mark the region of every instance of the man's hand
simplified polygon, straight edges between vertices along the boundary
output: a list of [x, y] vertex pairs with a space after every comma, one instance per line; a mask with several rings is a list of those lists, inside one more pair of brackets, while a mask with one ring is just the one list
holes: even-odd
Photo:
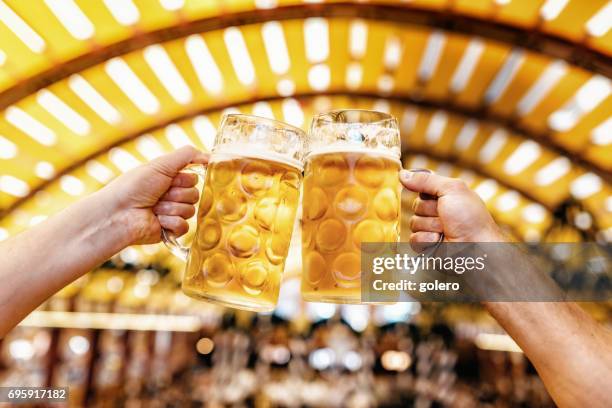
[[440, 233], [444, 233], [446, 242], [502, 242], [506, 240], [488, 211], [484, 203], [476, 193], [469, 189], [463, 181], [420, 171], [401, 170], [400, 175], [400, 180], [405, 187], [411, 191], [429, 195], [431, 199], [416, 198], [413, 205], [414, 214], [410, 221], [411, 232], [410, 243], [419, 243], [438, 242]]
[[198, 179], [196, 174], [179, 172], [186, 166], [193, 163], [206, 164], [209, 156], [190, 146], [186, 146], [171, 153], [160, 157], [153, 161], [132, 170], [120, 176], [99, 192], [106, 198], [110, 199], [111, 205], [117, 213], [127, 229], [130, 244], [149, 244], [159, 242], [162, 228], [167, 229], [178, 236], [185, 234], [189, 228], [186, 220], [196, 214], [194, 205], [199, 199], [199, 193], [196, 186]]

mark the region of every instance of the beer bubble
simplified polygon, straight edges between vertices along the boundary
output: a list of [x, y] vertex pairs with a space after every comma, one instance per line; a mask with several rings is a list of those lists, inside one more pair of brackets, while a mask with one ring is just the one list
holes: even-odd
[[234, 273], [233, 272], [234, 268], [232, 263], [228, 257], [221, 253], [216, 253], [205, 260], [202, 268], [202, 272], [208, 284], [212, 286], [219, 287], [226, 285], [232, 278]]
[[334, 219], [327, 219], [320, 224], [317, 231], [315, 239], [317, 248], [325, 252], [330, 252], [335, 250], [342, 246], [346, 238], [346, 234], [347, 234], [345, 225], [341, 221]]
[[256, 261], [249, 262], [241, 266], [240, 271], [240, 276], [243, 288], [250, 294], [257, 295], [260, 293], [268, 275], [268, 269], [264, 262], [260, 260], [254, 260]]
[[247, 199], [244, 194], [237, 190], [232, 188], [231, 190], [224, 192], [217, 198], [215, 207], [218, 214], [222, 221], [231, 222], [237, 221], [243, 218], [247, 212], [248, 206]]
[[210, 179], [212, 184], [213, 188], [222, 188], [228, 185], [234, 178], [236, 174], [236, 169], [235, 162], [231, 160], [222, 161], [213, 163], [209, 165], [210, 167], [209, 171], [211, 175]]
[[312, 220], [316, 220], [324, 216], [327, 210], [328, 206], [328, 200], [327, 196], [323, 190], [317, 187], [314, 187], [308, 191], [308, 194], [304, 194], [304, 203], [303, 210], [305, 215], [307, 219]]
[[361, 243], [380, 243], [385, 241], [385, 237], [383, 229], [378, 221], [368, 219], [360, 222], [355, 228], [352, 235], [353, 241], [357, 248], [365, 251], [372, 250], [376, 250], [372, 244], [368, 249], [361, 248]]
[[385, 177], [385, 164], [383, 159], [366, 155], [362, 155], [358, 160], [355, 167], [355, 178], [361, 183], [371, 188], [375, 188], [381, 185]]
[[202, 219], [210, 210], [212, 206], [213, 199], [213, 195], [212, 191], [209, 187], [205, 187], [203, 190], [202, 196], [199, 207], [198, 215], [198, 219]]
[[241, 182], [244, 189], [251, 194], [255, 194], [263, 190], [266, 190], [272, 187], [274, 181], [272, 177], [272, 172], [270, 166], [260, 161], [251, 161], [243, 168], [241, 176]]
[[209, 218], [204, 221], [199, 229], [199, 241], [201, 249], [207, 250], [215, 247], [219, 243], [222, 233], [222, 229], [219, 223], [214, 219]]
[[254, 227], [247, 224], [235, 226], [229, 236], [228, 242], [231, 252], [235, 257], [245, 258], [249, 257], [259, 250], [259, 231]]
[[398, 218], [399, 210], [399, 201], [395, 191], [391, 188], [384, 188], [377, 193], [374, 199], [373, 204], [375, 210], [378, 217], [383, 220], [388, 221], [393, 221]]
[[257, 203], [254, 210], [254, 216], [260, 226], [266, 230], [271, 230], [276, 214], [278, 201], [275, 197], [262, 197]]
[[317, 284], [323, 277], [326, 273], [327, 266], [324, 257], [316, 251], [313, 251], [308, 253], [305, 257], [304, 262], [304, 270], [305, 276], [308, 282], [313, 285]]
[[327, 154], [319, 158], [316, 157], [312, 159], [318, 161], [317, 170], [315, 173], [315, 177], [318, 184], [325, 187], [343, 183], [347, 180], [349, 173], [348, 165], [343, 154]]
[[351, 186], [343, 189], [337, 193], [334, 204], [336, 210], [338, 214], [345, 218], [353, 219], [358, 217], [365, 212], [368, 204], [368, 195], [362, 188], [355, 186]]
[[353, 252], [346, 252], [348, 253], [343, 253], [336, 257], [332, 265], [332, 272], [336, 281], [338, 282], [340, 286], [349, 287], [360, 285], [361, 262], [359, 255]]

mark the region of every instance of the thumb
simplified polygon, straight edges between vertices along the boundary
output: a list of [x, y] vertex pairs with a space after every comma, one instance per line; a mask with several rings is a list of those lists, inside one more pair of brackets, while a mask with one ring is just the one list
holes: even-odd
[[427, 194], [433, 196], [436, 198], [442, 196], [452, 189], [454, 185], [462, 182], [457, 180], [427, 172], [420, 169], [413, 170], [400, 170], [400, 181], [407, 189], [414, 192]]
[[209, 154], [204, 153], [191, 146], [185, 146], [171, 153], [161, 156], [150, 163], [150, 165], [163, 174], [169, 177], [175, 177], [177, 173], [190, 164], [198, 163], [201, 164], [207, 164], [209, 159]]

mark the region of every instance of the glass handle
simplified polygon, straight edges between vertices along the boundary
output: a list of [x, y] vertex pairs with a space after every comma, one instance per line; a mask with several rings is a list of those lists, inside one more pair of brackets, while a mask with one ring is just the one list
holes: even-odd
[[[162, 229], [161, 235], [162, 241], [172, 254], [187, 263], [188, 255], [189, 257], [190, 248], [181, 244], [175, 235], [166, 229]], [[201, 176], [203, 180], [205, 180], [206, 172], [206, 165], [200, 164], [190, 164], [181, 171], [191, 173]]]

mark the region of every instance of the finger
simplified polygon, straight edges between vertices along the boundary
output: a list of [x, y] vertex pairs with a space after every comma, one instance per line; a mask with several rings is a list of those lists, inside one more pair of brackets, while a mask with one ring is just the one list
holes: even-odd
[[443, 232], [443, 225], [439, 217], [423, 217], [415, 215], [410, 218], [410, 227], [413, 232], [423, 231], [430, 232], [437, 232], [439, 233]]
[[171, 153], [162, 156], [152, 161], [150, 164], [156, 168], [161, 173], [173, 178], [177, 175], [177, 173], [189, 164], [196, 163], [204, 164], [208, 163], [209, 155], [198, 150], [192, 146], [185, 146]]
[[197, 203], [199, 199], [199, 192], [197, 188], [193, 187], [189, 188], [177, 187], [172, 187], [163, 195], [160, 201], [170, 201], [182, 203], [193, 204]]
[[191, 218], [195, 213], [195, 209], [194, 205], [175, 202], [165, 201], [161, 201], [154, 206], [153, 211], [156, 215], [162, 215], [179, 216], [185, 219]]
[[418, 197], [414, 199], [412, 208], [415, 214], [421, 216], [434, 217], [438, 217], [438, 212], [437, 208], [438, 200], [423, 199]]
[[174, 178], [172, 182], [172, 186], [181, 187], [193, 187], [197, 184], [198, 180], [198, 176], [196, 174], [190, 173], [178, 173], [176, 177]]
[[435, 197], [439, 197], [454, 191], [467, 190], [467, 186], [463, 181], [434, 174], [420, 171], [400, 170], [400, 181], [409, 190], [419, 193], [424, 193], [429, 194]]
[[434, 246], [439, 241], [441, 236], [440, 233], [419, 231], [411, 234], [409, 238], [409, 242], [412, 249], [417, 252], [422, 252]]
[[158, 215], [157, 217], [162, 228], [168, 230], [178, 237], [188, 232], [189, 227], [186, 220], [178, 216], [162, 215]]

